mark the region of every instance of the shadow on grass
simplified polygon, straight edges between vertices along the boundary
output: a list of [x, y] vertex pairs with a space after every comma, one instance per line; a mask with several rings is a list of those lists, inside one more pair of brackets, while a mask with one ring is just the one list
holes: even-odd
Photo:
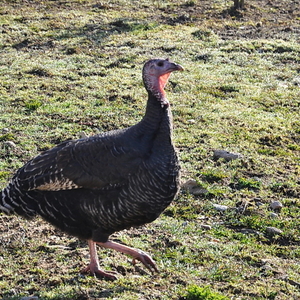
[[[48, 40], [42, 37], [38, 39], [35, 37], [25, 39], [12, 45], [12, 47], [18, 50], [38, 50], [55, 48], [56, 45], [55, 41], [60, 41], [64, 40], [71, 39], [83, 38], [83, 45], [92, 42], [98, 45], [104, 44], [106, 40], [110, 35], [119, 34], [124, 32], [141, 31], [145, 31], [150, 30], [158, 26], [160, 23], [153, 22], [149, 22], [144, 20], [132, 18], [118, 18], [111, 22], [102, 24], [98, 23], [88, 23], [81, 27], [77, 27], [75, 26], [71, 28], [58, 30], [56, 33], [51, 35], [51, 37], [47, 37]], [[78, 45], [77, 48], [66, 48], [66, 54], [77, 54], [80, 50], [80, 45]]]
[[124, 287], [117, 287], [119, 286], [113, 288], [105, 289], [99, 291], [98, 288], [92, 288], [89, 290], [83, 290], [78, 285], [75, 287], [70, 286], [69, 285], [70, 289], [66, 291], [59, 291], [58, 288], [51, 290], [51, 287], [46, 286], [44, 287], [40, 286], [40, 291], [44, 288], [46, 289], [45, 294], [49, 295], [44, 295], [38, 291], [32, 290], [26, 293], [28, 294], [20, 293], [12, 295], [14, 291], [4, 294], [0, 294], [1, 300], [18, 300], [22, 299], [31, 300], [77, 300], [100, 299], [105, 299], [109, 297], [117, 297], [121, 294], [125, 292], [129, 292], [137, 294], [141, 292], [137, 289], [135, 289]]

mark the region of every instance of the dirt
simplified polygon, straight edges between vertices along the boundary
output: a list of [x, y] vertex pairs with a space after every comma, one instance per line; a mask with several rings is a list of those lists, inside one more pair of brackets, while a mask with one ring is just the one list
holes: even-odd
[[276, 38], [285, 40], [289, 40], [292, 36], [300, 38], [300, 0], [294, 0], [286, 2], [278, 0], [273, 1], [263, 0], [261, 1], [245, 1], [245, 8], [242, 10], [236, 10], [229, 8], [222, 10], [212, 8], [212, 1], [202, 1], [195, 5], [191, 6], [182, 6], [180, 11], [177, 11], [177, 16], [172, 18], [167, 18], [166, 22], [170, 24], [183, 23], [189, 24], [190, 23], [209, 24], [207, 28], [211, 29], [223, 39], [261, 39]]
[[[292, 38], [300, 38], [300, 0], [280, 1], [282, 0], [259, 0], [261, 1], [246, 0], [244, 10], [233, 10], [233, 1], [224, 1], [221, 7], [221, 2], [204, 0], [205, 1], [187, 1], [183, 4], [179, 6], [172, 6], [169, 4], [161, 7], [148, 4], [143, 6], [144, 10], [150, 14], [154, 21], [171, 25], [182, 24], [202, 26], [213, 31], [223, 39], [269, 39], [267, 38], [288, 40]], [[120, 4], [116, 3], [102, 4], [90, 4], [83, 6], [78, 1], [51, 1], [51, 10], [55, 11], [69, 9], [71, 5], [73, 9], [89, 10], [94, 10], [98, 11], [114, 9]], [[28, 48], [54, 48], [53, 41], [47, 42], [42, 45], [36, 45], [26, 38], [13, 46], [17, 49]], [[124, 19], [114, 21], [109, 24], [111, 30], [124, 31], [131, 30], [131, 26]], [[36, 10], [45, 11], [45, 3], [37, 1], [15, 1], [14, 7], [18, 9], [25, 3], [32, 6]], [[87, 24], [87, 35], [92, 28], [88, 28], [90, 26], [99, 28], [99, 23], [96, 27]], [[24, 16], [21, 22], [27, 21]], [[121, 9], [127, 9], [123, 5]], [[105, 32], [110, 28], [106, 27]], [[71, 52], [77, 50], [71, 49]], [[2, 14], [8, 13], [4, 11]]]

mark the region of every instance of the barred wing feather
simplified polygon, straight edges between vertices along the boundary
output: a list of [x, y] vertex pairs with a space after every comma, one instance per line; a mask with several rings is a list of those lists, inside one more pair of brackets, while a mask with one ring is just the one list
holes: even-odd
[[142, 160], [142, 154], [134, 148], [122, 146], [121, 141], [96, 136], [91, 138], [74, 141], [67, 141], [49, 150], [42, 153], [30, 161], [21, 168], [13, 179], [18, 181], [19, 187], [23, 190], [47, 190], [52, 191], [79, 188], [101, 189], [109, 186], [122, 185], [127, 182], [129, 175], [136, 171]]

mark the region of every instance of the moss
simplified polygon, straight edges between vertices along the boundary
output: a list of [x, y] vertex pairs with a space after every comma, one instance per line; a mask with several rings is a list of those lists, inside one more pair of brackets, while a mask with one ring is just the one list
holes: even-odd
[[186, 296], [183, 298], [186, 300], [229, 300], [229, 298], [218, 293], [211, 291], [212, 290], [208, 287], [201, 287], [194, 285], [192, 285], [188, 287], [188, 288]]
[[13, 133], [6, 133], [0, 136], [0, 141], [14, 141], [15, 139], [15, 137]]

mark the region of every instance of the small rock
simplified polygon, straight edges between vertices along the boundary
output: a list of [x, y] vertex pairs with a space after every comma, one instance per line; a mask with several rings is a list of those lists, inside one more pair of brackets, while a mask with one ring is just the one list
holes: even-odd
[[188, 122], [192, 124], [196, 123], [196, 120], [194, 119], [189, 119]]
[[291, 285], [298, 286], [296, 287], [300, 288], [300, 282], [298, 282], [288, 278], [286, 278], [286, 282], [287, 280]]
[[270, 206], [273, 210], [281, 210], [283, 206], [283, 204], [279, 201], [275, 201], [271, 203]]
[[202, 229], [209, 230], [211, 230], [212, 227], [210, 225], [204, 224], [202, 224], [200, 225]]
[[228, 206], [216, 204], [213, 204], [213, 206], [216, 210], [221, 211], [222, 211], [222, 212], [227, 210], [228, 208]]
[[298, 86], [300, 86], [300, 77], [296, 77], [293, 81], [293, 85]]
[[280, 235], [284, 232], [283, 231], [275, 227], [267, 227], [266, 230], [266, 232], [272, 235], [278, 235], [276, 234]]
[[195, 186], [198, 186], [198, 184], [196, 180], [194, 179], [188, 179], [186, 182], [181, 185], [184, 189], [188, 189]]
[[258, 231], [253, 229], [247, 228], [242, 228], [240, 231], [241, 233], [246, 234], [254, 234], [259, 235], [262, 234]]
[[79, 138], [82, 139], [88, 138], [88, 137], [84, 131], [83, 131], [79, 133]]
[[251, 178], [254, 179], [252, 180], [259, 182], [263, 181], [260, 179], [262, 178], [260, 178], [256, 176], [255, 176]]
[[221, 222], [215, 222], [211, 225], [216, 226], [221, 226], [225, 225], [225, 222], [223, 221], [219, 221]]
[[94, 128], [94, 132], [95, 134], [99, 134], [103, 132], [98, 128]]
[[204, 195], [208, 193], [208, 189], [207, 191], [206, 189], [201, 187], [197, 187], [197, 188], [192, 189], [191, 194], [196, 195], [194, 196]]
[[17, 147], [15, 143], [11, 141], [8, 141], [4, 142], [4, 145], [8, 148], [16, 148]]
[[208, 193], [208, 191], [200, 185], [197, 181], [193, 179], [188, 179], [183, 185], [182, 183], [182, 188], [186, 190], [191, 194], [196, 196], [199, 195], [203, 195], [207, 193]]
[[199, 186], [199, 185], [196, 180], [192, 179], [188, 179], [185, 183], [182, 184], [182, 188], [189, 190], [189, 189], [194, 187], [195, 186]]
[[271, 212], [269, 216], [272, 218], [278, 218], [278, 214], [272, 212], [272, 214]]
[[2, 131], [3, 134], [7, 134], [9, 131], [9, 129], [7, 128], [3, 128]]
[[214, 150], [213, 153], [213, 158], [216, 160], [223, 158], [227, 161], [229, 161], [241, 158], [244, 157], [239, 153], [234, 153], [224, 150]]

